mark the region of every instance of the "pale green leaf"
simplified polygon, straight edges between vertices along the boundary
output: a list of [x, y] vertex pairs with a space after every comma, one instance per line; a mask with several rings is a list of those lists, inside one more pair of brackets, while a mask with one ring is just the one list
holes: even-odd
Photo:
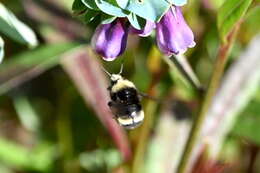
[[165, 1], [151, 0], [139, 0], [141, 1], [135, 0], [128, 0], [130, 1], [126, 4], [124, 9], [136, 14], [137, 15], [145, 19], [152, 21], [157, 21], [157, 23], [166, 12], [169, 8], [171, 4]]
[[99, 9], [101, 10], [105, 13], [113, 16], [122, 17], [126, 17], [129, 13], [128, 11], [121, 9], [118, 5], [115, 0], [95, 0], [96, 3]]
[[187, 0], [168, 0], [168, 2], [170, 2], [175, 5], [178, 6], [182, 6], [186, 4], [187, 4]]
[[0, 32], [4, 33], [6, 35], [14, 40], [23, 44], [27, 44], [32, 47], [37, 46], [38, 42], [35, 34], [32, 29], [31, 29], [26, 25], [16, 18], [14, 14], [6, 8], [5, 7], [1, 2], [0, 5]]
[[117, 4], [122, 8], [124, 9], [124, 7], [125, 9], [130, 0], [116, 0]]

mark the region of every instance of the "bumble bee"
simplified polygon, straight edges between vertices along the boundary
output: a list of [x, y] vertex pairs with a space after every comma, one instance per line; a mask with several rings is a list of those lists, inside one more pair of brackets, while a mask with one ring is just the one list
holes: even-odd
[[120, 125], [127, 129], [133, 129], [137, 127], [143, 122], [144, 118], [144, 112], [141, 105], [140, 100], [141, 99], [135, 86], [134, 83], [128, 80], [123, 78], [121, 75], [123, 69], [122, 65], [120, 71], [118, 74], [111, 74], [104, 69], [103, 70], [110, 76], [111, 84], [108, 88], [110, 95], [110, 99], [111, 99], [108, 103], [108, 105], [115, 116], [115, 118], [119, 124]]

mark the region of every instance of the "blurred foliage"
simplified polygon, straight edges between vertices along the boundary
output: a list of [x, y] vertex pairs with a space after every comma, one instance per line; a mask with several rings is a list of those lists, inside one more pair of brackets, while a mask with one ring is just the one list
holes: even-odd
[[237, 22], [239, 20], [244, 16], [246, 12], [252, 1], [253, 0], [240, 0], [242, 1], [236, 0], [232, 0], [228, 1], [225, 1], [224, 3], [219, 10], [217, 22], [220, 34], [221, 39], [226, 42], [226, 38], [225, 38]]
[[[225, 71], [228, 71], [246, 49], [251, 41], [260, 32], [260, 5], [258, 0], [204, 0], [200, 1], [190, 0], [183, 9], [185, 17], [195, 34], [197, 47], [189, 50], [181, 59], [163, 57], [155, 46], [155, 33], [150, 37], [142, 38], [129, 34], [127, 51], [120, 57], [112, 62], [103, 62], [100, 57], [95, 56], [98, 64], [112, 73], [117, 73], [122, 63], [124, 64], [123, 76], [134, 82], [139, 91], [151, 95], [156, 101], [143, 98], [142, 104], [146, 112], [146, 120], [141, 127], [130, 132], [121, 130], [114, 132], [120, 135], [126, 135], [129, 141], [125, 140], [132, 154], [127, 161], [123, 159], [122, 153], [108, 128], [112, 127], [97, 116], [97, 108], [104, 109], [107, 105], [96, 105], [96, 109], [85, 98], [75, 82], [69, 77], [69, 72], [64, 70], [63, 60], [69, 58], [76, 61], [77, 53], [88, 45], [95, 28], [100, 22], [109, 23], [115, 19], [114, 15], [128, 18], [133, 26], [141, 29], [145, 23], [143, 18], [158, 21], [168, 7], [170, 2], [182, 4], [186, 1], [162, 1], [154, 0], [148, 1], [144, 0], [144, 7], [134, 1], [100, 0], [93, 1], [83, 0], [68, 1], [64, 0], [3, 0], [0, 4], [0, 62], [4, 58], [0, 66], [0, 173], [30, 173], [34, 172], [51, 173], [72, 173], [134, 172], [134, 170], [148, 170], [166, 169], [170, 164], [170, 169], [176, 169], [181, 153], [179, 147], [183, 147], [190, 127], [190, 122], [195, 119], [212, 74], [219, 50], [220, 45], [225, 41], [238, 23], [240, 24], [236, 39], [233, 43]], [[239, 114], [231, 131], [225, 139], [219, 159], [227, 163], [227, 172], [233, 173], [251, 171], [257, 173], [260, 169], [259, 149], [260, 145], [260, 106], [260, 87], [256, 92], [243, 110]], [[101, 69], [93, 66], [95, 77], [99, 82], [106, 75], [97, 71]], [[109, 85], [96, 87], [104, 92]], [[181, 119], [175, 117], [182, 117], [188, 113], [192, 117]], [[176, 60], [184, 60], [184, 64], [188, 64], [188, 68], [181, 64]], [[175, 103], [182, 104], [176, 113]], [[160, 164], [160, 160], [168, 160], [164, 164]], [[146, 162], [139, 162], [143, 157]], [[84, 76], [91, 77], [90, 73]], [[75, 67], [74, 71], [81, 69]], [[90, 87], [94, 83], [88, 83]], [[177, 142], [181, 144], [176, 146]]]
[[259, 133], [255, 133], [259, 130], [259, 124], [260, 118], [259, 116], [260, 112], [259, 108], [260, 98], [260, 94], [258, 91], [255, 96], [244, 110], [245, 111], [241, 112], [236, 124], [232, 132], [233, 135], [244, 138], [244, 139], [257, 145], [260, 145], [260, 137]]

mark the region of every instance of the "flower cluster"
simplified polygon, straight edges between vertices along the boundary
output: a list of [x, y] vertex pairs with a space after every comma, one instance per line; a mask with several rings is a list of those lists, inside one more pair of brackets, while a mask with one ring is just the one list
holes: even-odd
[[161, 19], [158, 23], [156, 23], [147, 20], [145, 26], [142, 30], [138, 30], [134, 28], [123, 18], [118, 18], [111, 23], [107, 24], [100, 24], [97, 28], [93, 37], [92, 38], [92, 46], [96, 52], [102, 56], [104, 60], [111, 61], [123, 53], [126, 47], [127, 39], [129, 33], [136, 34], [142, 37], [149, 36], [153, 29], [156, 29], [156, 36], [157, 44], [159, 48], [164, 54], [168, 55], [177, 54], [181, 54], [185, 52], [187, 48], [191, 48], [195, 46], [194, 37], [193, 32], [187, 24], [181, 12], [181, 8], [176, 6], [172, 6]]

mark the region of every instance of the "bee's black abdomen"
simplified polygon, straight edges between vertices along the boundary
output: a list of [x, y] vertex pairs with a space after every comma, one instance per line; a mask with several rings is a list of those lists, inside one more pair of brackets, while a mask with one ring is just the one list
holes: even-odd
[[125, 88], [120, 90], [116, 93], [119, 100], [121, 102], [129, 104], [139, 104], [139, 101], [138, 94], [135, 88]]
[[126, 108], [127, 114], [130, 114], [131, 116], [132, 112], [138, 112], [142, 110], [142, 108], [140, 104], [131, 104], [133, 105], [128, 105]]

